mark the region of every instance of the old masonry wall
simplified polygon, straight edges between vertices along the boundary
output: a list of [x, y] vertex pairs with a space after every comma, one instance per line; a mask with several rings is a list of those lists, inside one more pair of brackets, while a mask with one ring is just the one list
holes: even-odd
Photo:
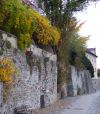
[[10, 41], [11, 45], [11, 49], [6, 49], [6, 51], [4, 51], [2, 57], [9, 55], [16, 66], [18, 70], [19, 74], [19, 76], [14, 79], [14, 83], [11, 88], [9, 93], [7, 102], [5, 104], [3, 101], [3, 84], [4, 83], [0, 82], [0, 114], [14, 114], [17, 112], [13, 112], [19, 109], [20, 111], [22, 108], [33, 109], [31, 110], [36, 109], [42, 107], [47, 106], [51, 104], [56, 101], [57, 97], [57, 68], [56, 63], [57, 59], [56, 55], [50, 53], [37, 47], [33, 45], [30, 46], [29, 51], [31, 50], [32, 54], [32, 56], [31, 60], [33, 64], [33, 66], [31, 69], [32, 70], [30, 74], [30, 66], [27, 64], [26, 55], [19, 50], [18, 51], [17, 45], [17, 41], [15, 37], [15, 36], [12, 35], [4, 32], [2, 31], [0, 31], [0, 35], [1, 39], [8, 40]]
[[68, 91], [68, 96], [75, 96], [83, 94], [93, 93], [94, 92], [92, 80], [91, 75], [88, 70], [81, 70], [73, 66], [70, 66], [70, 75], [69, 73], [70, 77], [67, 87]]

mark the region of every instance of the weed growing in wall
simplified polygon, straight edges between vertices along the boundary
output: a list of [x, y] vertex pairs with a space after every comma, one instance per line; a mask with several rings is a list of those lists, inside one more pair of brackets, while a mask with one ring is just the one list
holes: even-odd
[[18, 74], [15, 66], [10, 58], [11, 57], [5, 56], [7, 57], [2, 58], [4, 57], [0, 57], [0, 81], [3, 82], [4, 86], [4, 90], [3, 92], [4, 98], [4, 100], [5, 102], [7, 98], [7, 94], [9, 89], [13, 82], [13, 76], [17, 74]]

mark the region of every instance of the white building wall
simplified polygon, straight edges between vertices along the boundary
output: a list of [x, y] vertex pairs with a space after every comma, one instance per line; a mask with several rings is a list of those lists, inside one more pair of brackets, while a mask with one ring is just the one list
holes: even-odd
[[97, 68], [96, 57], [88, 53], [86, 53], [87, 58], [88, 58], [93, 66], [94, 70], [94, 78], [97, 79], [98, 78], [97, 75]]

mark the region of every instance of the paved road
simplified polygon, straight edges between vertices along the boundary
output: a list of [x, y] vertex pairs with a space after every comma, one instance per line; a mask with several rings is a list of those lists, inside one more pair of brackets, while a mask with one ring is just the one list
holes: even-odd
[[[68, 97], [59, 102], [54, 105], [53, 105], [50, 107], [46, 108], [46, 112], [44, 109], [43, 113], [41, 110], [39, 113], [36, 114], [100, 114], [100, 92], [97, 92], [97, 93], [86, 95], [84, 95], [76, 97]], [[60, 102], [60, 106], [59, 104]]]
[[96, 92], [98, 93], [88, 95], [80, 96], [76, 101], [71, 104], [73, 105], [61, 111], [61, 114], [100, 114], [100, 92]]

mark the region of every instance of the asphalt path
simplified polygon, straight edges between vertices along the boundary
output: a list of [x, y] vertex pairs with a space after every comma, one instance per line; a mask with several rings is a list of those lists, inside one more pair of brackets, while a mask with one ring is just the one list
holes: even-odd
[[67, 97], [62, 100], [60, 100], [54, 104], [48, 107], [45, 107], [47, 108], [41, 110], [34, 113], [32, 114], [100, 114], [100, 92], [96, 92], [96, 93], [85, 95], [78, 96], [74, 97]]

